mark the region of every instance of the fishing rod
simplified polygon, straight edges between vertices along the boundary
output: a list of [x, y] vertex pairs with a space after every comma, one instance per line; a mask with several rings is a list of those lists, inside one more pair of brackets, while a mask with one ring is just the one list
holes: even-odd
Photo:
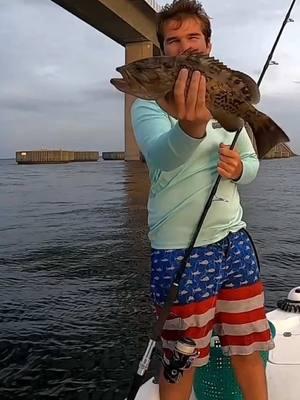
[[262, 80], [268, 68], [271, 64], [271, 61], [275, 50], [285, 27], [288, 22], [293, 22], [293, 21], [290, 17], [291, 12], [297, 0], [293, 0], [284, 19], [281, 27], [277, 36], [270, 52], [268, 56], [257, 83], [258, 86], [260, 86]]
[[[218, 176], [213, 186], [200, 218], [193, 235], [189, 246], [186, 250], [183, 258], [180, 263], [180, 266], [170, 289], [164, 305], [153, 327], [146, 350], [141, 361], [140, 361], [138, 369], [133, 379], [127, 398], [127, 400], [134, 400], [139, 389], [143, 382], [143, 378], [150, 364], [153, 352], [155, 348], [156, 344], [160, 337], [165, 323], [170, 312], [172, 306], [178, 295], [179, 284], [189, 258], [192, 252], [195, 243], [207, 214], [211, 206], [214, 197], [216, 193], [222, 176], [218, 174]], [[257, 82], [258, 87], [260, 85], [269, 65], [275, 50], [285, 26], [290, 20], [290, 14], [295, 4], [296, 0], [293, 0], [284, 20], [278, 35], [273, 46]], [[233, 149], [244, 126], [242, 125], [236, 132], [233, 140], [230, 146], [231, 151]]]

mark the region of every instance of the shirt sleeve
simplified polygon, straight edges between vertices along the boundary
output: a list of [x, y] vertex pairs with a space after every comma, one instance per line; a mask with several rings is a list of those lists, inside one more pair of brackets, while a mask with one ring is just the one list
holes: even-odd
[[138, 99], [133, 104], [131, 108], [131, 116], [133, 129], [137, 143], [148, 165], [163, 171], [170, 171], [178, 167], [186, 162], [194, 152], [203, 139], [192, 138], [183, 131], [177, 121], [173, 127], [167, 114], [153, 101], [142, 100]]
[[[241, 177], [233, 182], [240, 184], [248, 184], [252, 182], [256, 177], [258, 172], [259, 166], [259, 161], [251, 140], [249, 136], [249, 134], [253, 137], [253, 135], [250, 127], [247, 126], [247, 128], [243, 128], [237, 141], [236, 146], [237, 150], [240, 154], [243, 165], [243, 171]], [[248, 134], [247, 129], [249, 132]]]

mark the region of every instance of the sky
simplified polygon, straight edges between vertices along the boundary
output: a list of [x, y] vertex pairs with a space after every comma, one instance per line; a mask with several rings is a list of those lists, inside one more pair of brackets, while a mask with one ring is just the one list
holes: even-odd
[[[124, 64], [124, 48], [49, 0], [0, 0], [0, 39], [1, 43], [0, 66], [0, 158], [15, 158], [15, 151], [47, 148], [73, 150], [124, 151], [124, 96], [109, 84], [110, 78], [119, 75], [114, 71], [117, 66]], [[240, 70], [257, 79], [292, 0], [253, 0], [249, 2], [238, 0], [207, 0], [202, 2], [211, 19], [213, 31], [213, 55], [232, 68]], [[261, 101], [257, 107], [268, 114], [283, 128], [290, 138], [292, 149], [300, 153], [300, 14], [300, 0], [298, 0], [291, 15], [295, 21], [286, 26], [273, 58], [280, 65], [270, 66], [261, 85]], [[169, 1], [157, 0], [162, 5]]]

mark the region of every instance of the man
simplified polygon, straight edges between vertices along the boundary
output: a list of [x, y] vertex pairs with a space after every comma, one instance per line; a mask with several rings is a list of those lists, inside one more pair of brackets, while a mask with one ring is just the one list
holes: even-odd
[[[149, 236], [152, 248], [151, 294], [158, 313], [163, 305], [184, 253], [188, 246], [218, 172], [222, 177], [217, 193], [201, 230], [179, 286], [179, 296], [164, 327], [162, 338], [165, 358], [169, 360], [176, 341], [182, 337], [189, 337], [196, 342], [199, 355], [193, 362], [193, 367], [185, 371], [180, 381], [176, 384], [169, 383], [161, 372], [159, 387], [161, 400], [189, 400], [195, 369], [206, 364], [209, 359], [209, 345], [213, 328], [218, 334], [225, 354], [230, 355], [236, 375], [246, 400], [267, 400], [267, 388], [264, 366], [258, 351], [270, 349], [274, 346], [265, 313], [263, 287], [259, 278], [259, 267], [255, 249], [242, 218], [242, 209], [239, 198], [238, 186], [252, 182], [256, 176], [259, 165], [258, 159], [245, 129], [241, 133], [234, 150], [228, 149], [235, 135], [226, 131], [214, 121], [205, 104], [206, 81], [199, 72], [194, 72], [190, 84], [187, 89], [188, 70], [182, 69], [177, 78], [173, 95], [156, 102], [137, 99], [132, 106], [132, 121], [137, 142], [148, 166], [151, 183], [148, 205], [149, 219]], [[165, 6], [159, 14], [157, 32], [162, 51], [165, 55], [174, 56], [190, 51], [211, 54], [211, 29], [208, 17], [197, 0], [174, 0], [172, 4]]]

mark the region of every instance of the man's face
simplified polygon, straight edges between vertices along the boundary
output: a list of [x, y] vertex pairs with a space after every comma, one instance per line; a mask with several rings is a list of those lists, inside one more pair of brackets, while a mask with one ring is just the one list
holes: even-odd
[[164, 24], [164, 54], [167, 56], [176, 56], [182, 54], [185, 50], [191, 49], [208, 55], [211, 50], [211, 44], [206, 42], [205, 37], [202, 31], [202, 23], [198, 18], [194, 17], [189, 17], [184, 19], [179, 23], [177, 20], [171, 19]]

